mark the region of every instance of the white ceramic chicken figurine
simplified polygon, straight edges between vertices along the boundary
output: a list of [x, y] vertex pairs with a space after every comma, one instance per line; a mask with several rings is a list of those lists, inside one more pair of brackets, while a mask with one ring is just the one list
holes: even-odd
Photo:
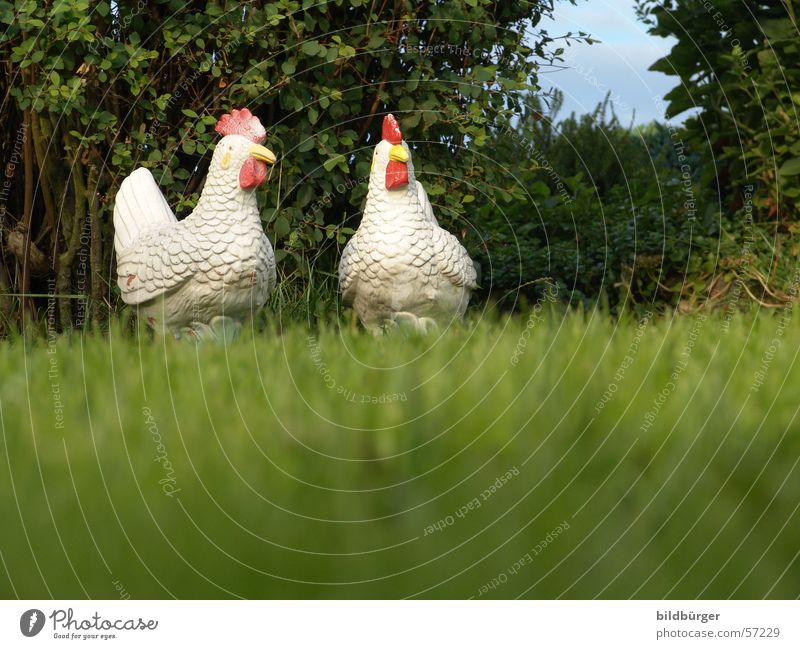
[[453, 235], [439, 227], [424, 188], [415, 179], [409, 148], [403, 140], [399, 125], [393, 115], [387, 115], [383, 121], [382, 141], [375, 147], [365, 207], [359, 228], [345, 247], [339, 266], [339, 282], [344, 304], [353, 307], [363, 325], [374, 333], [397, 326], [405, 326], [424, 332], [462, 316], [467, 308], [471, 289], [476, 288], [476, 272], [472, 261], [463, 247]]
[[146, 168], [139, 168], [123, 181], [115, 199], [114, 218], [118, 281], [124, 303], [137, 306], [139, 315], [156, 331], [171, 331], [178, 339], [183, 334], [198, 339], [230, 339], [237, 333], [243, 319], [262, 307], [276, 284], [274, 252], [263, 230], [254, 189], [266, 179], [267, 165], [276, 163], [275, 155], [262, 144], [267, 133], [259, 121], [247, 108], [222, 116], [215, 128], [223, 137], [216, 146], [202, 193], [193, 212], [179, 223], [151, 174]]

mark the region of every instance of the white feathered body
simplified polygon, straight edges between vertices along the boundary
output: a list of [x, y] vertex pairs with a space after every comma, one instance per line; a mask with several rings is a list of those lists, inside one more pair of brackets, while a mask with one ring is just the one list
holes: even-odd
[[364, 326], [374, 331], [393, 321], [398, 314], [411, 314], [419, 318], [430, 318], [440, 324], [462, 317], [469, 303], [471, 289], [475, 288], [476, 272], [470, 257], [457, 239], [438, 225], [424, 188], [414, 179], [413, 168], [409, 159], [409, 184], [401, 189], [387, 190], [381, 181], [384, 165], [374, 164], [361, 224], [344, 249], [339, 270], [340, 286], [345, 304], [354, 308]]
[[191, 214], [179, 223], [167, 204], [150, 172], [141, 167], [124, 180], [115, 201], [115, 246], [117, 257], [118, 283], [124, 302], [138, 307], [139, 313], [152, 328], [179, 333], [180, 329], [196, 323], [207, 324], [220, 315], [240, 321], [263, 306], [276, 283], [274, 253], [261, 225], [255, 192], [245, 191], [210, 173], [197, 206]]

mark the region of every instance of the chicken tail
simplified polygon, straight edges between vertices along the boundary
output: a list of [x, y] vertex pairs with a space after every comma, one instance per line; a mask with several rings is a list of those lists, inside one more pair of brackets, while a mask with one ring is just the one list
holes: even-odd
[[144, 168], [138, 168], [123, 181], [116, 195], [114, 209], [115, 249], [118, 256], [136, 240], [143, 232], [165, 224], [177, 222], [177, 219], [167, 203], [150, 171]]

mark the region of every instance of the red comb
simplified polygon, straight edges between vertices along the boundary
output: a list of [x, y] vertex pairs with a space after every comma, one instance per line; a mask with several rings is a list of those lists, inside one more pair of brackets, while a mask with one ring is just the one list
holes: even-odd
[[382, 129], [382, 138], [392, 144], [400, 144], [402, 141], [402, 134], [398, 123], [396, 119], [392, 114], [388, 114], [384, 119]]
[[266, 138], [266, 132], [259, 119], [252, 114], [246, 107], [240, 110], [233, 109], [230, 114], [223, 115], [216, 124], [215, 129], [218, 133], [224, 136], [235, 134], [243, 136], [258, 144], [262, 143]]

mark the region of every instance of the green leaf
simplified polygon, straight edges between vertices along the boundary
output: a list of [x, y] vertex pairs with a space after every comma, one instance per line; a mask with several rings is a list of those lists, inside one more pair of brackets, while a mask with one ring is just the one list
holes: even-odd
[[337, 155], [327, 160], [323, 163], [323, 167], [326, 171], [330, 172], [338, 165], [345, 162], [345, 159], [343, 155]]
[[286, 218], [282, 216], [278, 216], [273, 225], [273, 229], [276, 239], [276, 240], [284, 238], [290, 231], [290, 226], [289, 222]]
[[425, 130], [431, 127], [438, 119], [438, 114], [433, 111], [423, 111], [423, 119]]
[[767, 38], [770, 42], [786, 39], [797, 39], [797, 29], [789, 18], [780, 18], [782, 19], [759, 20], [759, 24]]
[[314, 137], [310, 136], [305, 139], [298, 145], [297, 150], [298, 152], [303, 153], [314, 149], [316, 145], [316, 141]]
[[667, 75], [674, 75], [679, 74], [676, 70], [669, 57], [663, 57], [652, 64], [647, 70], [652, 71], [660, 72]]
[[371, 35], [366, 47], [370, 50], [378, 49], [387, 41], [384, 35], [380, 33], [375, 33]]
[[417, 127], [421, 119], [422, 115], [422, 111], [415, 111], [405, 116], [400, 120], [401, 128], [405, 130], [409, 130], [413, 129]]
[[296, 205], [302, 208], [306, 206], [313, 199], [314, 189], [311, 184], [307, 183], [300, 187], [297, 193], [297, 198]]
[[321, 47], [318, 41], [305, 41], [301, 47], [301, 51], [305, 54], [309, 56], [315, 56], [321, 51]]
[[482, 82], [486, 82], [495, 79], [497, 67], [495, 66], [475, 66], [474, 71], [474, 76], [477, 81]]
[[800, 174], [800, 158], [794, 158], [784, 162], [779, 171], [779, 175], [784, 176], [794, 176]]
[[403, 95], [400, 99], [398, 103], [398, 107], [400, 111], [405, 112], [411, 111], [414, 107], [415, 103], [412, 97], [407, 95]]

